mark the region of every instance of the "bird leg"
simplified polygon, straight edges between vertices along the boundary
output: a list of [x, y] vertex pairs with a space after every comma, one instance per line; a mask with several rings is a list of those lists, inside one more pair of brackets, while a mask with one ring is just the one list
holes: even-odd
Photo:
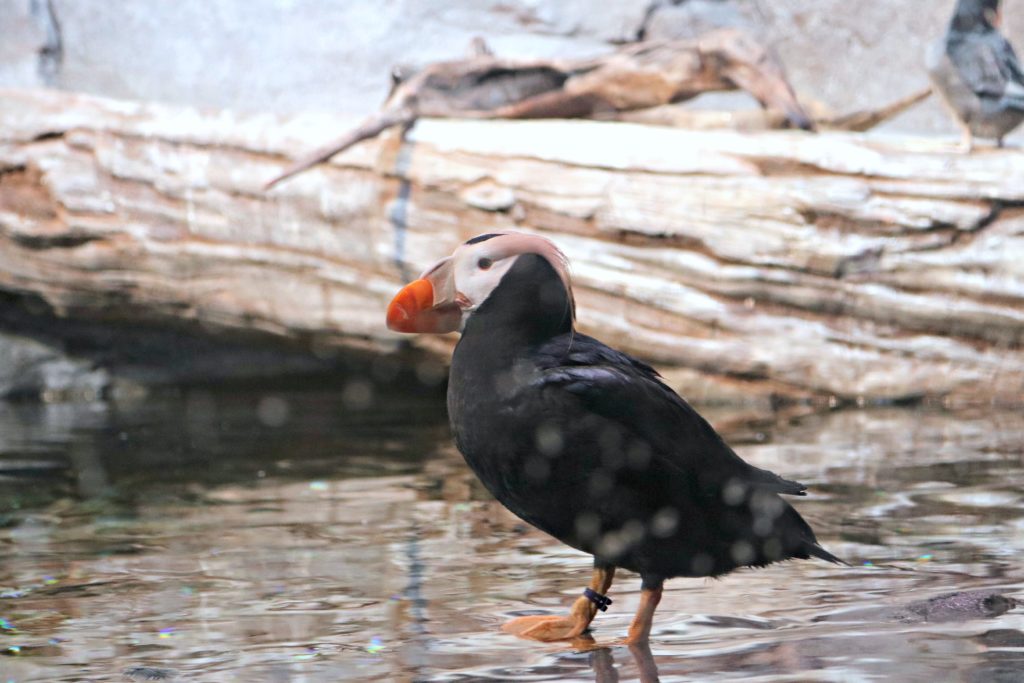
[[568, 616], [547, 615], [532, 615], [515, 618], [503, 625], [502, 630], [524, 638], [542, 641], [550, 641], [572, 639], [582, 634], [589, 626], [599, 609], [603, 610], [610, 601], [603, 597], [611, 586], [615, 571], [615, 567], [595, 567], [588, 590], [598, 597], [592, 598], [586, 594], [577, 599], [573, 604]]
[[629, 645], [647, 644], [651, 630], [655, 611], [661, 599], [663, 586], [663, 581], [659, 580], [649, 585], [646, 579], [642, 587], [640, 604], [630, 625], [627, 637], [624, 642]]

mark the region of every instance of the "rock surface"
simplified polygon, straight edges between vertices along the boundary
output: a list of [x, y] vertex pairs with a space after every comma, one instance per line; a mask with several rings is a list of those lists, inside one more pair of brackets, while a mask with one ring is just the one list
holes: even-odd
[[[254, 0], [219, 1], [215, 7], [201, 0], [182, 0], [172, 3], [111, 3], [98, 0], [0, 0], [0, 88], [36, 83], [115, 97], [168, 101], [198, 106], [285, 113], [313, 110], [365, 115], [376, 109], [388, 93], [390, 67], [403, 64], [417, 65], [462, 56], [474, 36], [483, 36], [502, 57], [584, 56], [607, 51], [611, 44], [637, 39], [687, 36], [710, 28], [741, 26], [777, 51], [800, 95], [839, 112], [876, 108], [927, 86], [922, 57], [926, 46], [941, 34], [954, 1], [889, 0], [860, 5], [837, 0], [626, 0], [594, 8], [592, 1], [512, 0], [492, 3], [458, 0], [438, 4], [401, 0], [379, 3]], [[889, 130], [956, 134], [955, 128], [934, 98], [890, 123]], [[1004, 0], [1005, 33], [1024, 50], [1024, 0]], [[749, 97], [712, 98], [717, 105], [754, 107]], [[40, 64], [53, 72], [49, 79], [37, 75]]]
[[[384, 329], [382, 311], [401, 281], [475, 233], [499, 229], [536, 230], [555, 239], [572, 260], [582, 328], [661, 365], [672, 382], [694, 395], [713, 383], [713, 395], [833, 400], [912, 400], [925, 397], [1019, 401], [1024, 385], [1024, 159], [1020, 150], [988, 150], [965, 157], [949, 144], [902, 138], [876, 142], [857, 134], [693, 132], [632, 124], [585, 121], [420, 121], [404, 145], [395, 135], [364, 143], [267, 195], [258, 188], [288, 161], [353, 121], [328, 115], [275, 119], [33, 91], [0, 92], [0, 290], [41, 298], [56, 316], [229, 331], [285, 339], [304, 348], [394, 350], [400, 340]], [[452, 340], [423, 338], [410, 343], [443, 355]]]
[[978, 619], [993, 619], [1003, 615], [1019, 606], [1020, 600], [989, 590], [974, 590], [948, 593], [894, 607], [884, 607], [853, 610], [840, 613], [821, 619], [823, 621], [896, 621], [906, 623], [927, 623], [962, 622]]
[[65, 400], [71, 398], [95, 399], [109, 386], [109, 376], [105, 369], [91, 366], [87, 361], [70, 358], [59, 347], [45, 344], [37, 340], [14, 334], [2, 334], [0, 338], [0, 398], [36, 397], [41, 396], [49, 400]]

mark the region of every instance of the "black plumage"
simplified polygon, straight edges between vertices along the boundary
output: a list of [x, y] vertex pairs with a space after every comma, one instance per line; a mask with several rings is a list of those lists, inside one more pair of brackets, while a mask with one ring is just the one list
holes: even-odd
[[717, 576], [743, 565], [759, 566], [791, 557], [837, 559], [818, 545], [812, 529], [779, 494], [802, 495], [805, 487], [744, 462], [697, 412], [665, 384], [650, 366], [573, 330], [570, 300], [555, 270], [542, 256], [530, 254], [521, 256], [496, 289], [467, 322], [452, 361], [448, 399], [452, 427], [459, 450], [490, 492], [518, 516], [566, 543], [594, 555], [598, 563], [627, 568], [641, 574], [648, 583], [676, 576]]
[[1003, 137], [1024, 121], [1024, 71], [1010, 43], [997, 30], [1000, 0], [958, 0], [952, 19], [944, 36], [929, 52], [928, 61], [929, 73], [938, 93], [961, 125], [967, 147], [972, 146], [972, 136], [996, 139], [1001, 146]]
[[663, 582], [668, 578], [718, 576], [743, 566], [761, 566], [792, 558], [841, 561], [818, 545], [813, 530], [780, 495], [803, 495], [805, 486], [744, 462], [694, 409], [665, 384], [653, 367], [574, 330], [574, 302], [563, 256], [550, 242], [534, 236], [503, 233], [472, 239], [397, 294], [388, 311], [389, 326], [400, 331], [447, 331], [457, 329], [453, 319], [440, 316], [456, 304], [462, 311], [463, 332], [454, 352], [449, 376], [448, 405], [454, 440], [467, 462], [494, 497], [522, 519], [562, 541], [594, 556], [595, 571], [586, 597], [578, 599], [568, 617], [522, 616], [506, 625], [507, 630], [542, 641], [574, 637], [587, 628], [603, 601], [617, 566], [640, 573], [643, 587], [641, 606], [630, 629], [629, 642], [646, 641]]

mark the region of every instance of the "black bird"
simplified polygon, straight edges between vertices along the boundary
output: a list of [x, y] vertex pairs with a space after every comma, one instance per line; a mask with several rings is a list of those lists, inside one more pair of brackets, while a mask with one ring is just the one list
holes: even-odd
[[968, 152], [973, 148], [973, 136], [995, 139], [1001, 148], [1004, 137], [1024, 120], [1024, 71], [1011, 45], [997, 30], [1000, 23], [1000, 0], [959, 0], [945, 36], [929, 51], [927, 62], [929, 73], [937, 91], [955, 117], [963, 132], [962, 144]]
[[463, 329], [449, 369], [448, 408], [456, 444], [473, 470], [496, 499], [522, 519], [571, 546], [595, 556], [591, 583], [566, 616], [525, 616], [507, 623], [505, 630], [536, 640], [572, 639], [585, 631], [597, 612], [611, 603], [606, 595], [618, 566], [642, 575], [642, 601], [629, 630], [628, 643], [645, 643], [666, 578], [720, 576], [742, 566], [761, 566], [791, 558], [841, 561], [818, 545], [812, 529], [779, 494], [802, 495], [806, 487], [744, 462], [695, 410], [666, 385], [651, 366], [574, 330], [575, 308], [566, 259], [553, 243], [539, 236], [514, 233], [481, 234], [465, 243], [395, 295], [387, 311], [388, 326], [396, 331], [442, 333]]

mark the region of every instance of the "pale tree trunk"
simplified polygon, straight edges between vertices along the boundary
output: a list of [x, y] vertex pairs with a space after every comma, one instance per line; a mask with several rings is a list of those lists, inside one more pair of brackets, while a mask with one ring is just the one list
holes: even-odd
[[[558, 242], [572, 262], [581, 329], [657, 364], [692, 396], [888, 400], [946, 396], [950, 400], [1020, 400], [1024, 382], [1024, 152], [1010, 149], [959, 154], [951, 141], [881, 138], [839, 133], [692, 131], [614, 122], [574, 121], [420, 121], [403, 142], [396, 133], [362, 144], [265, 194], [260, 187], [291, 160], [353, 122], [328, 116], [275, 119], [37, 91], [0, 91], [0, 290], [42, 298], [60, 316], [198, 325], [210, 330], [255, 330], [315, 346], [359, 347], [391, 352], [399, 339], [383, 327], [383, 308], [402, 280], [476, 233], [507, 229], [538, 231]], [[409, 341], [443, 355], [453, 342], [423, 337]]]

